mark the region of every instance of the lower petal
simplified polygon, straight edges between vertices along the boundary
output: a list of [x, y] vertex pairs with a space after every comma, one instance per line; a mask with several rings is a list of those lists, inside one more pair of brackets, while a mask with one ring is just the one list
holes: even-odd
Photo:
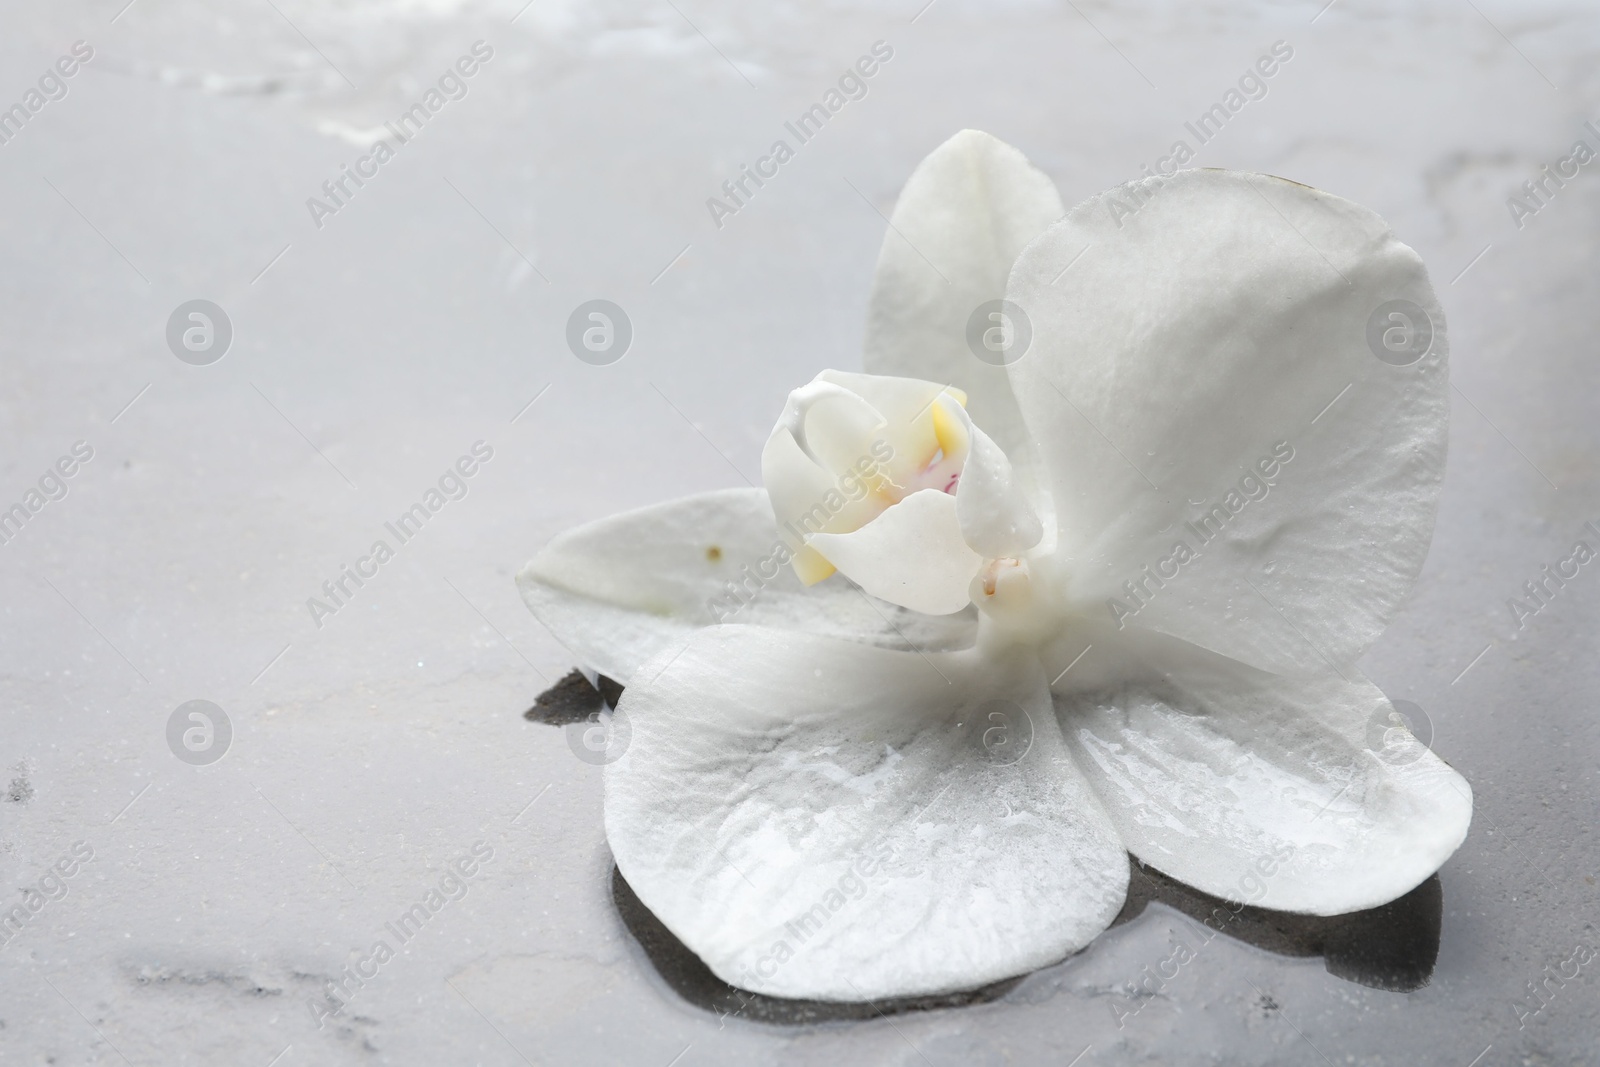
[[1396, 745], [1392, 705], [1380, 690], [1353, 668], [1311, 679], [1284, 680], [1173, 640], [1150, 635], [1119, 646], [1102, 638], [1085, 656], [1076, 690], [1055, 697], [1066, 738], [1135, 857], [1196, 888], [1231, 901], [1314, 915], [1344, 914], [1384, 904], [1405, 894], [1440, 868], [1465, 838], [1472, 812], [1471, 788], [1460, 775], [1413, 738]]
[[703, 631], [680, 653], [644, 667], [620, 703], [632, 727], [630, 747], [605, 773], [607, 835], [619, 868], [644, 903], [721, 978], [741, 988], [781, 997], [853, 1001], [964, 990], [1047, 965], [1088, 944], [1121, 908], [1128, 877], [1126, 854], [1101, 806], [1076, 769], [1059, 733], [1042, 672], [1033, 658], [991, 659], [972, 651], [923, 655], [743, 626]]

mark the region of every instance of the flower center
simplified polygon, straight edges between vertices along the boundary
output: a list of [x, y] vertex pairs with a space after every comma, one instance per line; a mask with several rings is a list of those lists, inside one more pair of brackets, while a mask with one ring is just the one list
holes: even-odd
[[1026, 596], [1027, 573], [1020, 561], [1040, 540], [1043, 528], [1007, 456], [965, 411], [966, 394], [950, 386], [921, 380], [824, 371], [812, 382], [792, 392], [763, 452], [763, 477], [780, 528], [799, 542], [791, 561], [803, 583], [814, 584], [838, 570], [873, 595], [926, 614], [943, 615], [963, 610], [973, 599], [969, 587], [991, 561], [996, 562], [976, 588], [983, 599], [1006, 598], [1007, 582], [1022, 581], [1013, 599]]
[[935, 447], [929, 456], [909, 478], [906, 486], [901, 489], [897, 500], [922, 489], [935, 489], [948, 494], [955, 493], [970, 451], [970, 434], [962, 422], [950, 414], [944, 405], [936, 402], [930, 406], [932, 427]]
[[1049, 568], [1049, 558], [1024, 558], [1002, 557], [985, 561], [969, 588], [971, 599], [981, 612], [980, 644], [993, 644], [1038, 646], [1053, 636], [1065, 621], [1054, 595], [1052, 585], [1041, 572]]

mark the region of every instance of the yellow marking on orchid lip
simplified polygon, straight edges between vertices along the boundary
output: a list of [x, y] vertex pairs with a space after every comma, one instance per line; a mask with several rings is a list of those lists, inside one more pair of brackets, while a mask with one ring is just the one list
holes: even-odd
[[963, 390], [948, 385], [944, 390], [945, 394], [949, 395], [959, 403], [964, 410], [968, 405], [968, 396]]
[[804, 585], [811, 586], [834, 574], [837, 568], [814, 548], [807, 545], [801, 547], [792, 558], [791, 563], [797, 575]]
[[969, 444], [969, 436], [963, 422], [948, 414], [940, 404], [936, 402], [931, 407], [934, 436], [945, 457], [952, 458], [963, 455]]

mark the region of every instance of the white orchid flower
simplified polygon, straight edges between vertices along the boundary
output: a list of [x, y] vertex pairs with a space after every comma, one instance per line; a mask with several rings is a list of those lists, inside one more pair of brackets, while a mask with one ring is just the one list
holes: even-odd
[[[1122, 186], [1065, 212], [1050, 180], [1003, 142], [966, 130], [929, 155], [905, 186], [878, 264], [862, 375], [828, 371], [792, 394], [761, 457], [766, 490], [715, 492], [601, 521], [561, 535], [518, 576], [526, 601], [586, 665], [622, 680], [631, 744], [605, 771], [605, 828], [617, 865], [643, 902], [725, 981], [773, 996], [849, 1001], [965, 990], [1052, 963], [1085, 946], [1119, 914], [1133, 857], [1227, 901], [1317, 915], [1345, 914], [1397, 899], [1434, 873], [1464, 840], [1473, 807], [1467, 782], [1403, 731], [1370, 729], [1391, 726], [1392, 704], [1353, 664], [1393, 616], [1421, 567], [1431, 536], [1446, 447], [1447, 373], [1443, 318], [1420, 259], [1370, 210], [1291, 181], [1228, 171], [1188, 171]], [[969, 320], [1000, 323], [1003, 359], [968, 345]]]

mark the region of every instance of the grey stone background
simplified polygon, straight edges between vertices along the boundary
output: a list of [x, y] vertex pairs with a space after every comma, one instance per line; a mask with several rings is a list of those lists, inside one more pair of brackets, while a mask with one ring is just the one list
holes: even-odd
[[[0, 151], [0, 504], [11, 506], [78, 440], [94, 457], [0, 552], [0, 884], [9, 909], [78, 841], [94, 855], [0, 952], [0, 1062], [24, 1064], [837, 1064], [1557, 1064], [1598, 1062], [1594, 963], [1519, 1026], [1516, 1003], [1596, 929], [1596, 590], [1592, 565], [1519, 630], [1506, 602], [1599, 520], [1595, 241], [1600, 163], [1587, 167], [1519, 230], [1505, 199], [1600, 120], [1600, 11], [1576, 0], [1336, 0], [1261, 4], [880, 2], [785, 5], [547, 0], [82, 0], [44, 5], [7, 0], [0, 18], [0, 106], [10, 106], [78, 39], [95, 58]], [[1382, 992], [1221, 937], [1121, 1029], [1107, 1006], [1170, 950], [1176, 915], [1158, 906], [989, 1005], [803, 1028], [720, 1020], [675, 997], [623, 929], [610, 902], [597, 768], [575, 758], [561, 733], [519, 716], [570, 660], [518, 601], [511, 574], [557, 530], [631, 506], [759, 478], [758, 448], [786, 391], [826, 366], [858, 368], [865, 303], [886, 213], [915, 162], [958, 128], [981, 127], [1019, 146], [1057, 181], [1068, 203], [1136, 176], [1279, 38], [1295, 56], [1195, 161], [1281, 174], [1372, 206], [1428, 261], [1449, 316], [1455, 385], [1450, 466], [1432, 554], [1409, 606], [1361, 664], [1386, 691], [1426, 709], [1437, 749], [1477, 790], [1472, 835], [1443, 871], [1442, 945], [1432, 983], [1413, 993]], [[896, 50], [869, 88], [719, 230], [704, 202], [879, 38]], [[421, 134], [319, 230], [304, 202], [478, 39], [495, 57]], [[494, 857], [339, 1016], [319, 1028], [307, 1003], [480, 840]], [[305, 605], [478, 439], [495, 453], [449, 505], [320, 628]], [[620, 363], [591, 367], [565, 349], [567, 313], [594, 297], [626, 308], [636, 336]], [[222, 305], [235, 331], [225, 359], [192, 367], [166, 348], [168, 314], [196, 297]], [[197, 698], [225, 709], [233, 738], [223, 760], [195, 767], [167, 749], [168, 716]]]

